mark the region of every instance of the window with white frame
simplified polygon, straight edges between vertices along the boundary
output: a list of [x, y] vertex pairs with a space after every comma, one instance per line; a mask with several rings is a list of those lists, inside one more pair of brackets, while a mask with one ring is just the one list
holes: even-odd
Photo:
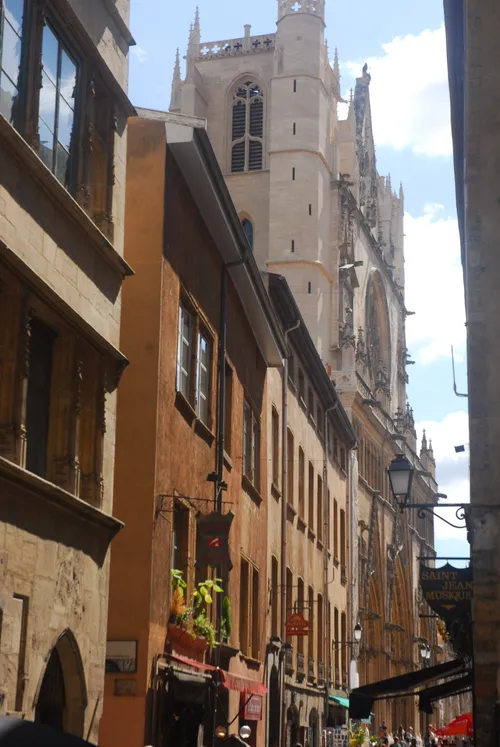
[[196, 393], [196, 408], [199, 419], [206, 425], [209, 426], [209, 404], [210, 382], [211, 342], [206, 335], [201, 332], [198, 335], [197, 368]]
[[243, 474], [255, 488], [259, 489], [260, 471], [260, 425], [259, 420], [249, 402], [245, 400], [244, 407], [243, 430]]
[[241, 172], [263, 169], [264, 108], [262, 87], [250, 80], [242, 84], [239, 84], [234, 94], [232, 104], [231, 139], [231, 172]]
[[191, 392], [191, 387], [192, 349], [194, 321], [193, 315], [187, 310], [185, 306], [181, 303], [179, 307], [178, 334], [177, 371], [177, 390], [182, 393], [187, 400], [190, 400]]

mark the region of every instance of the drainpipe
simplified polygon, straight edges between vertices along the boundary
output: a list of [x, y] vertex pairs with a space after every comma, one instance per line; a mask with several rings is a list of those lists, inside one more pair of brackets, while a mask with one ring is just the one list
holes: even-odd
[[328, 499], [328, 451], [329, 447], [328, 436], [328, 414], [338, 409], [339, 404], [338, 399], [334, 405], [326, 409], [324, 413], [324, 447], [323, 470], [323, 512], [324, 524], [323, 537], [324, 545], [323, 549], [324, 565], [323, 591], [324, 607], [324, 643], [325, 691], [325, 709], [324, 720], [325, 726], [327, 721], [329, 708], [329, 696], [328, 667], [331, 666], [331, 642], [329, 639], [329, 632], [331, 632], [331, 622], [329, 614], [329, 592], [328, 569], [328, 546], [330, 507]]
[[[347, 618], [349, 621], [349, 637], [352, 642], [354, 639], [354, 628], [357, 622], [354, 618], [355, 616], [355, 609], [359, 608], [359, 598], [357, 606], [355, 603], [356, 581], [353, 571], [354, 567], [354, 553], [356, 549], [357, 523], [357, 515], [354, 509], [354, 496], [357, 484], [357, 480], [353, 478], [355, 455], [356, 457], [356, 447], [348, 451], [348, 478], [346, 516], [347, 528], [346, 537], [348, 544], [347, 550], [349, 582], [348, 586], [350, 591], [347, 601]], [[353, 645], [350, 649], [348, 680], [349, 691], [353, 689], [353, 684], [359, 685], [358, 658], [354, 653], [355, 649]], [[356, 669], [358, 680], [357, 684], [352, 682], [352, 677], [354, 665], [353, 662], [356, 662]], [[359, 595], [359, 588], [357, 592]]]
[[[289, 372], [288, 355], [286, 355], [283, 365], [282, 406], [282, 463], [281, 486], [281, 603], [281, 614], [280, 637], [283, 645], [286, 640], [286, 589], [287, 533], [287, 505], [288, 471], [288, 445], [287, 441], [288, 407], [288, 376]], [[282, 707], [281, 744], [286, 747], [285, 742], [286, 699], [285, 690], [285, 674], [286, 656], [282, 656]], [[299, 318], [295, 325], [284, 331], [285, 343], [287, 343], [289, 334], [299, 328], [301, 322]]]

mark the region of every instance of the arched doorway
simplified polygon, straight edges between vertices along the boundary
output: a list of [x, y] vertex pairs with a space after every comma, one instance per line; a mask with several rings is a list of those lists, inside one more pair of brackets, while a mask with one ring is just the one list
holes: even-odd
[[299, 742], [299, 712], [296, 706], [294, 704], [288, 708], [287, 713], [286, 736], [286, 743], [287, 747], [294, 747], [295, 744]]
[[279, 676], [277, 667], [273, 665], [270, 676], [269, 687], [269, 742], [268, 740], [269, 747], [279, 747], [280, 741], [280, 715], [281, 711], [280, 700], [280, 689]]
[[309, 747], [320, 747], [319, 728], [319, 719], [317, 710], [314, 708], [310, 710], [309, 721]]
[[85, 711], [87, 703], [83, 665], [77, 642], [71, 631], [66, 630], [59, 638], [52, 649], [46, 665], [35, 702], [35, 721], [78, 736], [83, 736]]

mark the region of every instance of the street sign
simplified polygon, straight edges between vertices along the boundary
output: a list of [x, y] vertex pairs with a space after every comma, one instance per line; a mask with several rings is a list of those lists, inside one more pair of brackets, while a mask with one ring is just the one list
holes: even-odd
[[241, 699], [243, 706], [243, 712], [242, 719], [250, 721], [260, 721], [262, 718], [262, 696], [258, 695], [250, 695], [246, 692], [241, 693]]
[[309, 628], [310, 630], [309, 622], [299, 613], [295, 613], [290, 616], [286, 622], [286, 633], [287, 637], [298, 636], [296, 637], [307, 636], [309, 633]]
[[207, 515], [198, 515], [198, 526], [199, 538], [197, 552], [197, 564], [232, 569], [232, 564], [229, 552], [229, 534], [234, 515], [231, 511], [227, 514], [220, 514], [216, 512]]
[[448, 563], [439, 568], [420, 566], [420, 582], [424, 598], [431, 609], [444, 619], [456, 619], [468, 616], [473, 594], [472, 568], [455, 568]]

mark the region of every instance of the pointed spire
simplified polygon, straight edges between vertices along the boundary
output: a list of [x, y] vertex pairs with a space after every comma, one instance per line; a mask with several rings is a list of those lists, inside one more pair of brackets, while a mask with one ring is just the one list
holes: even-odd
[[434, 454], [433, 449], [432, 440], [430, 440], [429, 443], [428, 451], [427, 452], [430, 459], [434, 462]]
[[335, 47], [334, 60], [334, 71], [337, 76], [337, 78], [341, 78], [340, 77], [339, 56], [337, 47]]
[[201, 40], [200, 20], [199, 13], [199, 8], [197, 5], [195, 13], [195, 18], [193, 28], [193, 43], [200, 44]]
[[399, 198], [402, 202], [404, 199], [404, 194], [402, 182], [400, 182], [399, 194]]
[[428, 448], [426, 432], [425, 428], [423, 431], [422, 440], [421, 451], [421, 455], [427, 452]]
[[169, 106], [170, 111], [180, 109], [180, 98], [181, 82], [180, 55], [179, 48], [177, 48], [176, 53], [172, 83], [171, 95], [170, 108]]

